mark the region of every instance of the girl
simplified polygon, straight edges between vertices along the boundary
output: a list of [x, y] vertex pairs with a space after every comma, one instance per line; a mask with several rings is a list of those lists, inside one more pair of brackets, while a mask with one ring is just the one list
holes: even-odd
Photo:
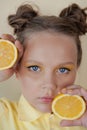
[[9, 35], [3, 35], [2, 38], [7, 39], [14, 42], [19, 51], [19, 61], [16, 65], [16, 67], [0, 72], [0, 81], [6, 80], [15, 72], [16, 76], [21, 83], [21, 87], [22, 95], [18, 103], [12, 102], [5, 99], [1, 99], [0, 104], [0, 130], [52, 130], [71, 130], [74, 128], [68, 126], [75, 126], [74, 130], [87, 130], [87, 109], [83, 116], [80, 119], [72, 121], [64, 121], [64, 120], [60, 122], [60, 119], [53, 114], [51, 108], [53, 100], [57, 94], [61, 92], [66, 93], [76, 94], [84, 97], [87, 102], [87, 90], [86, 90], [80, 86], [74, 84], [75, 79], [77, 71], [80, 65], [82, 56], [82, 50], [80, 41], [79, 37], [87, 32], [87, 24], [86, 22], [87, 18], [87, 14], [85, 13], [85, 9], [81, 9], [77, 4], [73, 4], [66, 8], [60, 13], [59, 17], [55, 16], [40, 16], [38, 12], [33, 9], [30, 5], [23, 5], [19, 7], [16, 13], [8, 17], [9, 24], [14, 28], [14, 32], [17, 38], [16, 42], [13, 37]]

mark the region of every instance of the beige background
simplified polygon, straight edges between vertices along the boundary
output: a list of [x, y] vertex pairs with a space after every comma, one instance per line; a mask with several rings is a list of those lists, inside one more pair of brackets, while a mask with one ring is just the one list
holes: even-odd
[[[12, 34], [12, 29], [9, 25], [8, 27], [7, 18], [7, 16], [12, 13], [14, 13], [19, 5], [24, 3], [28, 3], [28, 2], [34, 4], [38, 5], [40, 10], [42, 14], [55, 15], [57, 15], [63, 8], [72, 3], [77, 3], [82, 7], [87, 7], [87, 0], [30, 0], [32, 1], [28, 0], [27, 1], [27, 2], [25, 1], [27, 0], [0, 0], [0, 35], [4, 33], [8, 33]], [[20, 93], [20, 86], [19, 82], [15, 79], [15, 76], [14, 76], [8, 80], [1, 83], [0, 84], [0, 97], [5, 97], [9, 98], [13, 100], [17, 100], [20, 95], [21, 91]], [[86, 35], [81, 38], [83, 51], [83, 58], [81, 66], [78, 72], [77, 79], [76, 78], [76, 83], [83, 86], [83, 87], [87, 88], [87, 50], [86, 52], [87, 48], [87, 35]]]

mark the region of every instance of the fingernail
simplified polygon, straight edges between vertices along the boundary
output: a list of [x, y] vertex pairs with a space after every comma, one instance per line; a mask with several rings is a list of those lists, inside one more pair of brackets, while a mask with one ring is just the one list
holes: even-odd
[[72, 93], [72, 89], [69, 89], [68, 92], [70, 95]]
[[66, 88], [64, 88], [60, 91], [64, 93], [66, 92]]

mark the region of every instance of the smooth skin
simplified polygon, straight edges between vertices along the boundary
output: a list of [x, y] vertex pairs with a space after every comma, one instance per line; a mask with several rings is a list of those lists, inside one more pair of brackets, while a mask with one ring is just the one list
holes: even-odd
[[[24, 52], [23, 53], [23, 48], [21, 44], [17, 41], [15, 42], [17, 47], [19, 51], [19, 56], [22, 57], [20, 64], [20, 65], [13, 69], [14, 67], [11, 69], [16, 72], [15, 73], [18, 79], [21, 83], [21, 89], [23, 94], [28, 102], [34, 107], [38, 110], [42, 112], [51, 112], [51, 108], [52, 102], [54, 98], [57, 94], [61, 92], [65, 93], [69, 93], [72, 89], [72, 93], [73, 95], [76, 91], [76, 94], [83, 96], [87, 101], [87, 91], [81, 87], [76, 86], [78, 85], [73, 85], [76, 77], [76, 73], [78, 69], [77, 64], [77, 50], [74, 39], [71, 37], [63, 34], [52, 32], [46, 32], [42, 31], [44, 32], [38, 32], [29, 36], [29, 37], [25, 42], [24, 48]], [[61, 126], [72, 126], [80, 125], [86, 127], [87, 127], [87, 122], [86, 124], [87, 116], [87, 111], [79, 120], [71, 121], [63, 121], [61, 122]], [[3, 76], [3, 80], [4, 80], [10, 77], [11, 75], [10, 76], [5, 78]], [[11, 74], [14, 72], [10, 73], [10, 69], [6, 70]], [[3, 38], [5, 37], [6, 39], [6, 34]]]
[[41, 32], [42, 33], [33, 34], [30, 39], [26, 41], [25, 46], [26, 49], [22, 59], [22, 61], [18, 70], [18, 77], [22, 84], [22, 92], [23, 94], [29, 102], [32, 105], [37, 109], [43, 112], [51, 112], [51, 107], [52, 101], [61, 89], [70, 85], [73, 84], [73, 83], [75, 79], [77, 66], [77, 51], [76, 46], [73, 39], [64, 35], [59, 34], [59, 35], [55, 33], [53, 34]]

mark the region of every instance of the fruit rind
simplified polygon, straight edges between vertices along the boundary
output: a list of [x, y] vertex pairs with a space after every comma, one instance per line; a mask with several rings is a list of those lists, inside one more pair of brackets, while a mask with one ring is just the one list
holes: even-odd
[[16, 47], [13, 43], [8, 40], [0, 39], [0, 45], [1, 43], [2, 42], [6, 42], [10, 44], [12, 46], [13, 46], [15, 54], [15, 55], [14, 59], [10, 65], [2, 67], [0, 67], [0, 70], [4, 70], [10, 68], [16, 63], [18, 55], [18, 51]]
[[78, 100], [79, 98], [81, 102], [83, 107], [82, 106], [82, 111], [79, 113], [80, 114], [74, 117], [68, 117], [62, 116], [58, 113], [55, 111], [54, 106], [55, 105], [57, 100], [61, 99], [63, 97], [68, 96], [72, 96], [68, 94], [61, 94], [57, 96], [53, 101], [52, 106], [52, 110], [55, 115], [62, 119], [69, 120], [74, 120], [80, 118], [84, 113], [86, 109], [86, 105], [85, 102], [82, 97], [81, 97], [77, 95], [71, 95], [78, 98]]

